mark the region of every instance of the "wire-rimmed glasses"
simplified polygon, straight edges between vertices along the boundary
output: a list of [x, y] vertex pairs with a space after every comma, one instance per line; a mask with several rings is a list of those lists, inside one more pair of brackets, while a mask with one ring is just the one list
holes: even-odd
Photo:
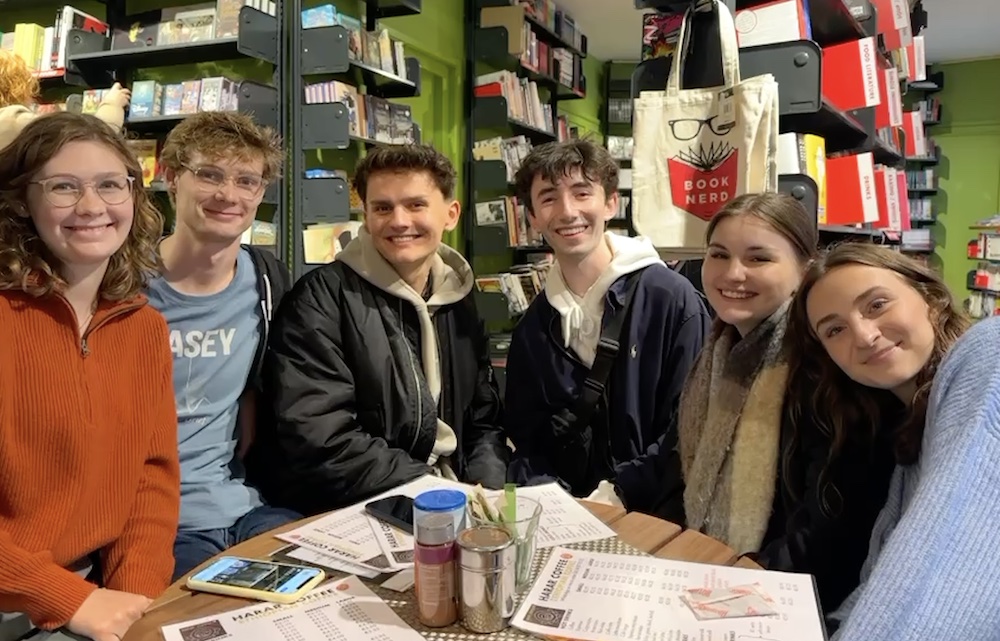
[[47, 202], [55, 207], [64, 208], [74, 207], [79, 203], [88, 187], [92, 188], [99, 198], [109, 205], [118, 205], [124, 203], [131, 197], [135, 178], [129, 175], [117, 174], [100, 177], [93, 180], [85, 181], [73, 176], [55, 176], [29, 182], [41, 186], [43, 194]]
[[258, 197], [266, 186], [266, 182], [261, 175], [245, 173], [232, 176], [220, 168], [210, 165], [200, 166], [182, 165], [191, 172], [204, 192], [215, 191], [228, 182], [232, 183], [240, 197], [246, 200], [252, 200]]

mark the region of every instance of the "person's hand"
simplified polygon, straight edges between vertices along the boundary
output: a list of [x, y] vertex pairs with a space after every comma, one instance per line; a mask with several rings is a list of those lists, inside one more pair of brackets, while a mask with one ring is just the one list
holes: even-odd
[[124, 109], [129, 106], [131, 98], [131, 93], [130, 89], [124, 88], [121, 84], [116, 82], [112, 87], [105, 92], [102, 100], [102, 104], [109, 104]]
[[107, 589], [97, 589], [89, 595], [67, 624], [67, 629], [76, 634], [98, 641], [120, 641], [134, 622], [141, 617], [153, 601], [145, 596]]

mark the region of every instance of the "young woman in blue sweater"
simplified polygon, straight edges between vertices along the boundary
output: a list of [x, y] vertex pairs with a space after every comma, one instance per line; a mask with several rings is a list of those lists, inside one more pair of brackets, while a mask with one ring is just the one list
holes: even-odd
[[[882, 393], [892, 393], [909, 408], [909, 417], [892, 435], [897, 463], [885, 505], [876, 522], [860, 585], [831, 618], [839, 628], [836, 641], [912, 641], [933, 639], [994, 640], [1000, 627], [1000, 555], [995, 544], [995, 526], [1000, 516], [1000, 319], [982, 322], [960, 339], [968, 325], [938, 274], [889, 248], [849, 243], [832, 249], [812, 265], [793, 304], [789, 330], [792, 346], [825, 373], [816, 397], [845, 412], [870, 405]], [[840, 432], [833, 421], [833, 450], [856, 435]]]

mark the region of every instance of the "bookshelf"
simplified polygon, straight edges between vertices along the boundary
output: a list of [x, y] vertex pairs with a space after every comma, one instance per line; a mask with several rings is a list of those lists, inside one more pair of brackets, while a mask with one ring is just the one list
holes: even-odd
[[[66, 0], [40, 2], [1, 0], [0, 9], [22, 9], [16, 22], [29, 25], [42, 36], [39, 59], [33, 62], [42, 90], [42, 102], [63, 95], [66, 109], [86, 112], [100, 102], [102, 91], [117, 82], [133, 90], [132, 104], [126, 115], [125, 127], [129, 142], [144, 168], [144, 187], [157, 197], [159, 207], [170, 217], [172, 213], [156, 162], [161, 139], [178, 123], [194, 112], [227, 109], [252, 114], [256, 121], [285, 135], [284, 107], [278, 96], [284, 92], [282, 73], [284, 42], [280, 7], [276, 2], [256, 1], [252, 7], [240, 0], [211, 0], [197, 4], [183, 0], [169, 6], [130, 15], [125, 0], [103, 0], [96, 15], [92, 3], [79, 3], [85, 10]], [[281, 253], [284, 240], [279, 232], [286, 198], [280, 179], [267, 187], [259, 217], [250, 235], [253, 241]], [[0, 30], [11, 31], [15, 25], [0, 23]], [[23, 17], [30, 5], [33, 21]], [[233, 73], [233, 69], [251, 71], [248, 75]]]
[[402, 43], [392, 39], [379, 22], [383, 18], [419, 15], [423, 7], [420, 0], [368, 0], [361, 17], [347, 12], [330, 13], [322, 6], [306, 10], [301, 0], [290, 0], [295, 23], [290, 30], [292, 52], [290, 70], [292, 122], [288, 147], [291, 157], [289, 173], [292, 189], [292, 208], [289, 223], [289, 263], [295, 278], [333, 259], [335, 245], [357, 233], [361, 203], [350, 187], [348, 170], [333, 166], [352, 167], [357, 155], [376, 145], [420, 142], [420, 127], [413, 121], [410, 107], [394, 100], [421, 95], [421, 69], [419, 59], [406, 55]]
[[[905, 141], [901, 128], [884, 126], [875, 106], [848, 110], [839, 108], [826, 94], [823, 80], [824, 56], [833, 48], [873, 37], [878, 68], [884, 70], [899, 66], [898, 53], [888, 51], [883, 36], [877, 32], [878, 12], [869, 0], [812, 0], [805, 4], [811, 30], [810, 38], [743, 46], [739, 50], [741, 76], [745, 78], [767, 73], [773, 74], [779, 86], [779, 132], [785, 134], [811, 135], [822, 139], [827, 157], [832, 158], [870, 153], [874, 167], [882, 166], [894, 171], [903, 169]], [[800, 170], [779, 175], [778, 189], [800, 200], [808, 211], [816, 212], [818, 230], [823, 243], [863, 240], [888, 244], [899, 244], [899, 231], [884, 231], [874, 224], [821, 224], [819, 213], [820, 191], [815, 178]], [[698, 43], [700, 55], [690, 57], [685, 65], [682, 86], [689, 88], [722, 85], [718, 25], [711, 12], [698, 12], [691, 22], [692, 40]], [[669, 74], [672, 54], [640, 61], [631, 77], [631, 95], [634, 99], [643, 91], [662, 91]], [[654, 10], [663, 14], [683, 14], [693, 0], [634, 0], [636, 9]], [[765, 4], [763, 0], [725, 0], [733, 13]]]
[[[911, 229], [902, 233], [901, 251], [926, 260], [932, 256], [937, 246], [934, 231], [938, 216], [937, 205], [940, 152], [928, 136], [929, 145], [933, 152], [929, 157], [911, 156], [906, 158], [906, 173], [909, 201]], [[933, 127], [941, 122], [941, 105], [936, 95], [945, 88], [945, 73], [928, 68], [924, 80], [907, 83], [906, 97], [910, 102], [910, 109], [921, 114], [920, 120], [925, 129], [933, 132]]]
[[572, 16], [542, 0], [466, 0], [466, 73], [468, 92], [466, 151], [472, 165], [466, 173], [468, 200], [464, 226], [465, 252], [478, 276], [476, 297], [479, 310], [491, 330], [502, 332], [494, 342], [504, 344], [503, 330], [507, 330], [543, 286], [551, 256], [544, 242], [529, 229], [523, 204], [513, 199], [512, 180], [521, 159], [536, 145], [573, 136], [566, 118], [559, 113], [562, 101], [584, 99], [587, 94], [587, 80], [583, 72], [583, 61], [587, 54], [587, 38], [576, 27]]

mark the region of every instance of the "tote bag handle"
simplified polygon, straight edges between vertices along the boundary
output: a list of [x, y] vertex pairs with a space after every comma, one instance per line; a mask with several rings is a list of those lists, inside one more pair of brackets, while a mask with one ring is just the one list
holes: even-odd
[[691, 4], [685, 13], [680, 30], [666, 88], [667, 94], [676, 94], [680, 92], [680, 85], [685, 59], [689, 51], [690, 24], [695, 12], [707, 5], [711, 5], [713, 13], [717, 15], [720, 38], [720, 46], [722, 57], [724, 86], [731, 87], [741, 82], [738, 47], [735, 24], [731, 12], [726, 4], [717, 0], [697, 0]]

